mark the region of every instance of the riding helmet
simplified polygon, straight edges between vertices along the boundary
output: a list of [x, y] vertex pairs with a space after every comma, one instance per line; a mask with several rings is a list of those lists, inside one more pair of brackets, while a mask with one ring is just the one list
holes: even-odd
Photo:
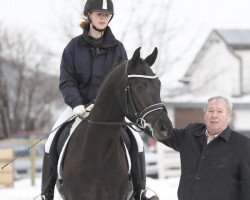
[[114, 11], [113, 4], [112, 0], [87, 0], [87, 1], [84, 8], [84, 15], [87, 16], [88, 11], [102, 12], [106, 12], [111, 14], [114, 15]]

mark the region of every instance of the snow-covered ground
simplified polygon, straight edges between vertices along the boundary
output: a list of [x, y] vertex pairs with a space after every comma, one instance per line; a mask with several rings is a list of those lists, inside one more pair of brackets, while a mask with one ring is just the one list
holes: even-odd
[[[31, 186], [31, 180], [29, 179], [24, 179], [17, 181], [15, 181], [14, 186], [13, 188], [7, 189], [0, 189], [0, 199], [5, 200], [33, 200], [35, 196], [39, 194], [40, 190], [40, 186], [41, 178], [37, 178], [35, 182], [35, 186]], [[160, 200], [177, 200], [177, 190], [179, 179], [177, 176], [176, 178], [160, 179], [155, 179], [147, 178], [147, 186], [156, 192], [160, 198]], [[58, 193], [56, 191], [54, 200], [61, 200], [61, 199]]]

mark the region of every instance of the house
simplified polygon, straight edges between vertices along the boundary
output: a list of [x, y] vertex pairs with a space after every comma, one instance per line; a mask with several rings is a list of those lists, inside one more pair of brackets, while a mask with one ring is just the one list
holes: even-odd
[[234, 97], [239, 97], [246, 94], [250, 94], [250, 30], [213, 30], [207, 39], [191, 65], [182, 80], [184, 82], [188, 84], [189, 92], [190, 92], [202, 95], [212, 94], [216, 93]]
[[245, 120], [250, 117], [250, 30], [233, 29], [212, 30], [208, 37], [199, 51], [183, 77], [179, 81], [183, 83], [183, 87], [181, 89], [179, 94], [171, 97], [166, 96], [162, 97], [170, 111], [175, 127], [182, 127], [191, 122], [203, 122], [203, 108], [206, 102], [209, 97], [218, 95], [227, 97], [231, 99], [234, 105], [234, 115], [231, 126], [237, 130], [245, 132], [250, 136], [250, 124]]

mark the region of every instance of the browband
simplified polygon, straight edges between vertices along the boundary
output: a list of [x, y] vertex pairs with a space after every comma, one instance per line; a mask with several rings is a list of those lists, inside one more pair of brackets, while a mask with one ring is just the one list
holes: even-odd
[[129, 77], [127, 78], [143, 78], [152, 79], [157, 78], [157, 75], [151, 76], [143, 75], [131, 74], [127, 76]]

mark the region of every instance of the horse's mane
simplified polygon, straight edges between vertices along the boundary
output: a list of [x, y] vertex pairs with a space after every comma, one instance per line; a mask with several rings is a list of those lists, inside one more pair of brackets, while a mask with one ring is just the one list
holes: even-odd
[[105, 78], [98, 91], [96, 99], [98, 99], [99, 96], [102, 91], [107, 89], [111, 89], [111, 86], [117, 83], [114, 81], [117, 81], [121, 79], [124, 73], [125, 69], [125, 67], [127, 60], [124, 61], [115, 66]]

